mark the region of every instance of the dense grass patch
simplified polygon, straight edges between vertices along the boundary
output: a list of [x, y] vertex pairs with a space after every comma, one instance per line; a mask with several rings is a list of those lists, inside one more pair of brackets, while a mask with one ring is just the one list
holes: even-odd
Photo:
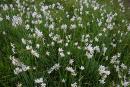
[[0, 3], [0, 87], [129, 87], [130, 81], [130, 28], [129, 17], [126, 15], [129, 15], [129, 10], [127, 6], [124, 6], [123, 2], [119, 0], [56, 0], [15, 0], [1, 0]]

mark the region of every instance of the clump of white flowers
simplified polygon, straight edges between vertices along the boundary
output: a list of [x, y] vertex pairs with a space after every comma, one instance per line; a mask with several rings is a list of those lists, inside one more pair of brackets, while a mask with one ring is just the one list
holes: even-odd
[[14, 56], [10, 56], [10, 60], [11, 60], [13, 65], [16, 66], [15, 71], [14, 69], [14, 74], [16, 74], [16, 75], [22, 72], [24, 72], [30, 69], [30, 66], [28, 66], [17, 60]]
[[[38, 84], [40, 84], [40, 86], [41, 87], [46, 87], [46, 83], [44, 83], [43, 78], [37, 78], [39, 79], [35, 79], [35, 83]], [[35, 86], [35, 87], [39, 87], [39, 86]]]
[[12, 21], [12, 26], [17, 27], [15, 26], [21, 25], [23, 21], [21, 17], [19, 16], [13, 16]]
[[[123, 60], [129, 58], [127, 51], [129, 50], [129, 46], [128, 41], [130, 40], [125, 40], [126, 38], [128, 39], [130, 28], [130, 23], [125, 18], [125, 14], [121, 14], [121, 12], [125, 12], [125, 7], [122, 0], [118, 0], [117, 5], [120, 8], [115, 8], [114, 4], [115, 0], [110, 0], [109, 4], [111, 8], [109, 10], [107, 3], [103, 3], [99, 3], [99, 0], [48, 0], [39, 0], [37, 3], [37, 0], [13, 0], [13, 4], [0, 4], [0, 36], [8, 39], [0, 38], [4, 41], [1, 42], [7, 42], [7, 43], [1, 43], [3, 47], [2, 48], [2, 53], [6, 48], [10, 48], [12, 52], [10, 59], [14, 67], [13, 71], [16, 76], [21, 75], [22, 72], [29, 72], [29, 76], [34, 75], [34, 77], [42, 77], [28, 81], [33, 81], [35, 87], [57, 86], [61, 86], [61, 82], [67, 86], [74, 87], [78, 87], [86, 85], [91, 87], [92, 84], [96, 85], [96, 86], [107, 83], [107, 79], [109, 80], [108, 76], [114, 74], [108, 69], [115, 70], [114, 75], [119, 79], [119, 83], [115, 81], [109, 85], [115, 87], [115, 84], [121, 86], [127, 87], [130, 83], [127, 77], [126, 79], [127, 74], [130, 74], [130, 68], [127, 63], [128, 62]], [[96, 72], [100, 72], [95, 74], [100, 78], [98, 82], [94, 83], [97, 78], [91, 78], [91, 71]], [[8, 21], [11, 22], [13, 30], [8, 30]], [[17, 85], [19, 87], [24, 86], [24, 83], [20, 82], [20, 78]], [[15, 35], [17, 39], [21, 38], [21, 43], [15, 41]], [[100, 64], [97, 70], [92, 69], [99, 64]], [[8, 45], [8, 41], [11, 43], [11, 47], [4, 45]], [[46, 81], [42, 78], [45, 74]], [[21, 59], [25, 59], [26, 65]], [[51, 67], [48, 63], [53, 64]], [[93, 68], [90, 67], [91, 63]], [[14, 29], [18, 27], [20, 29]], [[50, 75], [56, 75], [53, 77]], [[87, 81], [92, 79], [93, 81]], [[127, 48], [126, 53], [124, 52]], [[106, 0], [102, 1], [106, 2]], [[13, 42], [17, 44], [13, 44]], [[114, 79], [110, 77], [110, 79]], [[0, 53], [1, 55], [1, 48]]]
[[101, 79], [99, 80], [101, 84], [105, 84], [105, 79], [106, 79], [109, 74], [110, 76], [110, 71], [106, 69], [108, 68], [102, 65], [100, 65], [98, 70], [101, 77]]
[[88, 44], [90, 45], [87, 45], [85, 49], [87, 50], [86, 53], [87, 58], [90, 59], [93, 57], [94, 53], [94, 47], [92, 47], [92, 44]]

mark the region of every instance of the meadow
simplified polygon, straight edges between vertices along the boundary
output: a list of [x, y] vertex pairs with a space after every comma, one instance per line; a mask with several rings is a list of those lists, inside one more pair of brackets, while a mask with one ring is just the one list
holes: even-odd
[[130, 87], [130, 15], [130, 9], [128, 4], [122, 0], [0, 0], [0, 87]]

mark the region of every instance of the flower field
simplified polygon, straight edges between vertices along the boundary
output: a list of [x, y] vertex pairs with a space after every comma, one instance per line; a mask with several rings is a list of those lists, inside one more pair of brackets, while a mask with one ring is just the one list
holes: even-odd
[[123, 0], [0, 0], [0, 87], [130, 87], [130, 16], [130, 10]]

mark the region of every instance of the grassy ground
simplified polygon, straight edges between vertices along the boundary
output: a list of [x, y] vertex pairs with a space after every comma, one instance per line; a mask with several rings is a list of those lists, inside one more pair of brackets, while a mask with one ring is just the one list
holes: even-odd
[[[20, 2], [12, 0], [2, 0], [0, 8], [0, 71], [0, 87], [46, 87], [65, 87], [119, 87], [129, 87], [130, 79], [130, 38], [129, 11], [128, 7], [123, 6], [121, 1], [119, 2], [115, 0], [92, 0], [94, 1], [88, 0], [71, 0], [39, 0], [35, 1], [21, 0]], [[12, 6], [9, 6], [11, 2]]]

